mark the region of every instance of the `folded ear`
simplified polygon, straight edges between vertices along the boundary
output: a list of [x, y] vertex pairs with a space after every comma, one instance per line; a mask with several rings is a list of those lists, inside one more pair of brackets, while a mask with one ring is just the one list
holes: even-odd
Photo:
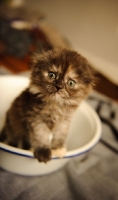
[[96, 82], [96, 77], [95, 76], [96, 72], [92, 66], [90, 66], [92, 65], [87, 62], [89, 61], [86, 62], [83, 64], [83, 68], [85, 68], [83, 79], [83, 80], [86, 85], [91, 84], [89, 85], [94, 86]]
[[46, 43], [41, 43], [43, 44], [40, 44], [36, 51], [33, 53], [32, 54], [30, 60], [30, 65], [29, 63], [31, 69], [32, 68], [35, 66], [39, 59], [43, 58], [43, 54], [49, 51], [51, 51], [55, 48], [50, 44]]
[[48, 51], [53, 50], [54, 47], [50, 44], [47, 42], [42, 42], [39, 46], [37, 45], [38, 46], [36, 52], [39, 54], [43, 54], [43, 53]]

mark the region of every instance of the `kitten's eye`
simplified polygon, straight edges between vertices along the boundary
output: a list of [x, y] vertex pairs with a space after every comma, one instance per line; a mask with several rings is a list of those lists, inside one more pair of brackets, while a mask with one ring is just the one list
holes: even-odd
[[50, 79], [55, 79], [56, 78], [56, 74], [52, 72], [49, 72], [48, 75]]
[[67, 83], [69, 87], [73, 88], [75, 86], [76, 82], [75, 81], [70, 79], [70, 81], [69, 79]]

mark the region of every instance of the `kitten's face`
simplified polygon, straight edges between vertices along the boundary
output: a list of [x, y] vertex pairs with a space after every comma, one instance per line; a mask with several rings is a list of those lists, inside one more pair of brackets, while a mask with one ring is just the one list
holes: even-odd
[[61, 103], [65, 102], [69, 104], [73, 104], [77, 103], [78, 104], [80, 100], [85, 98], [89, 91], [92, 87], [93, 81], [93, 75], [91, 67], [90, 67], [85, 59], [77, 53], [69, 50], [64, 49], [62, 50], [55, 50], [47, 52], [42, 55], [36, 55], [34, 58], [32, 75], [31, 76], [31, 82], [30, 91], [33, 93], [41, 93], [43, 97], [47, 100], [53, 100], [57, 101]]

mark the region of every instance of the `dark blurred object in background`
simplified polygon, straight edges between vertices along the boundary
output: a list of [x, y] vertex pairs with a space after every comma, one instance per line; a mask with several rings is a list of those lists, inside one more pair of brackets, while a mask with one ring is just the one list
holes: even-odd
[[11, 55], [19, 58], [23, 58], [25, 55], [29, 53], [30, 47], [31, 46], [33, 42], [33, 38], [30, 32], [26, 30], [19, 30], [11, 27], [10, 23], [9, 22], [6, 18], [0, 17], [0, 40], [1, 42], [6, 48], [3, 49], [3, 54]]
[[44, 50], [51, 49], [52, 47], [52, 45], [48, 42], [46, 37], [44, 33], [42, 32], [38, 26], [30, 27], [27, 28], [23, 26], [22, 30], [21, 27], [18, 29], [13, 27], [12, 24], [16, 23], [16, 24], [20, 22], [24, 24], [24, 21], [23, 21], [19, 19], [9, 19], [5, 17], [1, 16], [0, 17], [0, 64], [7, 67], [8, 68], [13, 72], [18, 72], [28, 70], [29, 68], [28, 64], [30, 60], [30, 56], [31, 56], [33, 52], [37, 52], [41, 53], [43, 49]]
[[[7, 5], [6, 4], [0, 4], [0, 68], [2, 67], [8, 70], [8, 72], [16, 74], [17, 73], [22, 73], [22, 72], [30, 70], [30, 58], [33, 52], [37, 52], [41, 53], [43, 49], [47, 50], [52, 48], [52, 46], [57, 46], [69, 48], [72, 48], [71, 44], [61, 35], [59, 31], [52, 26], [46, 23], [46, 24], [42, 26], [42, 22], [45, 22], [45, 16], [39, 10], [38, 12], [26, 7], [20, 7], [14, 8]], [[118, 86], [109, 81], [109, 80], [100, 73], [96, 73], [99, 80], [97, 86], [96, 84], [95, 90], [117, 101], [118, 101]], [[1, 1], [3, 2], [5, 3], [5, 1]]]

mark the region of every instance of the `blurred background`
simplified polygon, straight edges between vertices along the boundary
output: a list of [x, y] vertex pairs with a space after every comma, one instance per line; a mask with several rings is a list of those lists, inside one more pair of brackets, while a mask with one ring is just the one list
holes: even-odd
[[57, 1], [53, 0], [5, 0], [1, 0], [0, 3], [0, 73], [10, 73], [17, 74], [26, 72], [30, 70], [29, 62], [32, 52], [37, 51], [40, 53], [42, 47], [45, 48], [50, 48], [52, 45], [70, 48], [76, 50], [88, 59], [89, 61], [97, 71], [97, 76], [99, 80], [95, 90], [117, 101], [118, 101], [118, 0], [82, 0], [61, 0]]

